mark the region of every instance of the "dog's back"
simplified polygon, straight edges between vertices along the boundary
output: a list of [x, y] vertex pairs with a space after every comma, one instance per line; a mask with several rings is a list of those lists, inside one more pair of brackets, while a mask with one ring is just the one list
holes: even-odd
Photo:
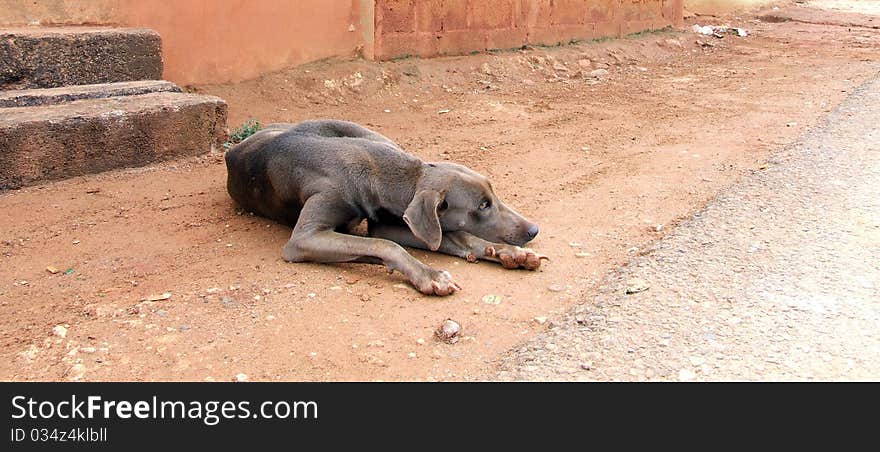
[[[229, 150], [225, 157], [228, 175], [227, 188], [230, 195], [243, 209], [292, 226], [296, 223], [303, 202], [313, 193], [336, 188], [342, 182], [356, 185], [366, 178], [362, 174], [390, 170], [381, 162], [393, 161], [414, 164], [418, 161], [401, 150], [389, 139], [354, 123], [332, 120], [316, 120], [293, 124], [270, 124]], [[350, 190], [354, 195], [363, 190]], [[351, 199], [352, 204], [361, 204], [355, 199]]]

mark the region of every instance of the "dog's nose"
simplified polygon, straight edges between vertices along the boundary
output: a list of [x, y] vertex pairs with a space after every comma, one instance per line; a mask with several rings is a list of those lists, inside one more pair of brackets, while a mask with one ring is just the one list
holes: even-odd
[[530, 240], [534, 239], [537, 236], [539, 232], [539, 228], [537, 225], [533, 224], [527, 231]]

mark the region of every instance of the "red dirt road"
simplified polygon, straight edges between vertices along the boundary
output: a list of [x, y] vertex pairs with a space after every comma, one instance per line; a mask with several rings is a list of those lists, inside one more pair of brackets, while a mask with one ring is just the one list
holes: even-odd
[[[548, 326], [544, 320], [587, 298], [603, 274], [640, 251], [746, 171], [759, 171], [769, 150], [787, 144], [841, 100], [850, 89], [877, 71], [878, 30], [803, 23], [761, 23], [745, 17], [728, 20], [753, 32], [751, 37], [702, 38], [690, 32], [649, 34], [638, 38], [463, 57], [389, 62], [326, 62], [300, 67], [241, 84], [196, 88], [229, 101], [231, 126], [254, 116], [264, 123], [326, 117], [353, 120], [373, 127], [423, 159], [459, 161], [490, 177], [500, 198], [541, 225], [541, 234], [531, 246], [552, 258], [538, 272], [508, 271], [492, 263], [472, 263], [419, 250], [412, 253], [434, 267], [449, 270], [465, 290], [449, 298], [425, 297], [375, 265], [287, 264], [279, 256], [290, 229], [237, 211], [225, 191], [225, 169], [220, 155], [73, 179], [0, 194], [0, 380], [229, 380], [241, 372], [254, 380], [470, 380], [491, 376], [498, 356]], [[462, 323], [464, 339], [453, 346], [434, 341], [431, 333], [447, 317]], [[485, 304], [486, 295], [500, 295], [500, 304]], [[712, 40], [713, 47], [701, 47], [695, 40]], [[168, 300], [143, 301], [168, 292]], [[597, 69], [607, 69], [608, 75], [588, 76]]]

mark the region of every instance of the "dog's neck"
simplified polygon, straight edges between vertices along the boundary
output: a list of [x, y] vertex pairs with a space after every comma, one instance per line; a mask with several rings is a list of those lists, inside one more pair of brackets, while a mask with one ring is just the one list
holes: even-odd
[[381, 199], [378, 204], [384, 209], [400, 218], [409, 205], [418, 190], [426, 188], [434, 176], [436, 168], [429, 163], [418, 161], [405, 165], [401, 165], [394, 169], [386, 168], [383, 174], [381, 187], [374, 187], [374, 190], [378, 189], [381, 193]]

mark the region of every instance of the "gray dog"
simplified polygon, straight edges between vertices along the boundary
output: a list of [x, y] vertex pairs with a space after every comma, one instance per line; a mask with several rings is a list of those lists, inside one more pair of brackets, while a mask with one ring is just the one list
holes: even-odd
[[[419, 291], [426, 294], [447, 295], [461, 289], [448, 272], [435, 270], [411, 256], [401, 245], [438, 251], [475, 262], [479, 259], [499, 262], [506, 268], [537, 269], [546, 257], [521, 247], [538, 235], [538, 227], [502, 203], [494, 193], [487, 178], [461, 165], [446, 162], [426, 163], [402, 150], [388, 138], [354, 123], [330, 120], [320, 120], [291, 124], [272, 124], [243, 141], [226, 154], [229, 194], [243, 209], [294, 227], [291, 237], [283, 249], [283, 258], [290, 262], [361, 262], [383, 264], [391, 271], [400, 270]], [[352, 226], [360, 223], [367, 219], [368, 237], [347, 234]]]

